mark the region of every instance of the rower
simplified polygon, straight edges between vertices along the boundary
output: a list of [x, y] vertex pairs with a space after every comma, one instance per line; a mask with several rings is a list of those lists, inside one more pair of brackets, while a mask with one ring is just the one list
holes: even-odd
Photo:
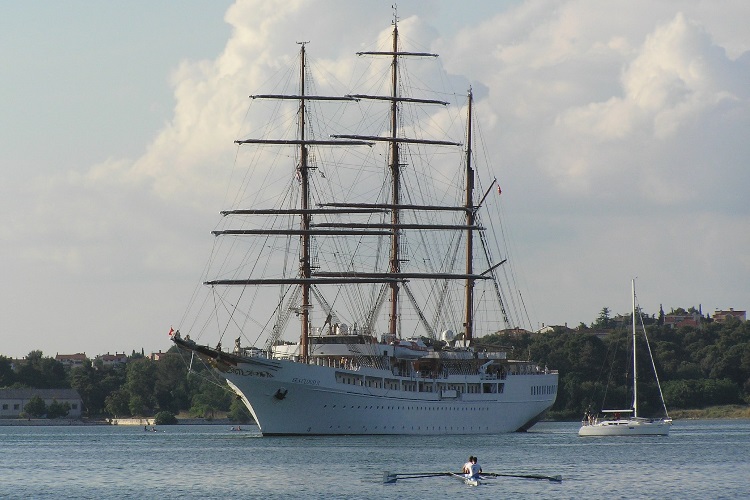
[[470, 473], [469, 477], [473, 479], [478, 479], [479, 475], [482, 471], [482, 467], [478, 464], [478, 460], [477, 457], [471, 457]]

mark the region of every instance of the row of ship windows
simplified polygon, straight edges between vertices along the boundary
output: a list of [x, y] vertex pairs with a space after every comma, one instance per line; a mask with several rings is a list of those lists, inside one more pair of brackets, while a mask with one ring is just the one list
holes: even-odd
[[[336, 378], [337, 382], [345, 384], [375, 388], [382, 388], [390, 390], [400, 390], [410, 392], [436, 392], [432, 382], [403, 382], [399, 388], [399, 380], [384, 379], [369, 377], [353, 376], [346, 374], [337, 373]], [[451, 390], [460, 393], [504, 393], [504, 383], [445, 384], [437, 384], [437, 391]]]
[[545, 385], [541, 386], [531, 386], [531, 395], [547, 395], [556, 393], [556, 385]]
[[[438, 426], [425, 426], [424, 431], [449, 431], [460, 430], [464, 431], [468, 430], [476, 432], [489, 431], [489, 427], [473, 426], [465, 426], [461, 427], [457, 426], [444, 426], [446, 427]], [[396, 430], [397, 426], [381, 426], [383, 427], [374, 426], [373, 431], [381, 430], [383, 431]], [[401, 426], [400, 430], [415, 430], [422, 431], [422, 426]], [[330, 425], [329, 429], [338, 431], [342, 429], [342, 426], [336, 426]], [[347, 426], [345, 429], [352, 430], [352, 426]], [[364, 426], [361, 428], [365, 431], [370, 430]]]

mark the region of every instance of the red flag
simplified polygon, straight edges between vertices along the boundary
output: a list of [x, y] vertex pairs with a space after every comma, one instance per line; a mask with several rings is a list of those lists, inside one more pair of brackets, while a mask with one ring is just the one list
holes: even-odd
[[500, 185], [498, 183], [497, 189], [499, 196], [502, 192]]
[[174, 329], [171, 327], [170, 326], [169, 336], [171, 337], [174, 333]]

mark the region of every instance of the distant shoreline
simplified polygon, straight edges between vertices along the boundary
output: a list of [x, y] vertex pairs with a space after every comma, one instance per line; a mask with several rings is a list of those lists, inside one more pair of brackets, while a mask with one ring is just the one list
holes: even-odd
[[[146, 425], [153, 426], [154, 417], [139, 419], [69, 419], [32, 419], [0, 418], [0, 426], [111, 426], [121, 426], [134, 427]], [[227, 419], [222, 419], [178, 418], [177, 425], [224, 425], [229, 426], [238, 424]], [[247, 424], [239, 424], [250, 426], [255, 424], [251, 422]], [[148, 420], [148, 424], [144, 423]]]
[[[46, 419], [18, 419], [4, 418], [0, 419], [0, 426], [83, 426], [106, 425], [133, 426], [153, 425], [153, 417], [146, 418], [108, 419], [56, 419], [52, 420]], [[727, 405], [699, 409], [677, 410], [670, 411], [670, 417], [676, 421], [683, 420], [717, 420], [750, 419], [750, 405]], [[212, 419], [190, 418], [177, 418], [177, 425], [224, 425], [233, 426], [237, 423], [225, 418]], [[547, 422], [558, 422], [573, 421], [567, 419], [548, 419]], [[240, 425], [255, 425], [255, 422]]]
[[670, 412], [670, 416], [675, 420], [715, 419], [750, 419], [750, 405], [728, 405], [724, 406], [718, 406], [701, 409], [675, 410]]
[[[750, 419], [750, 405], [725, 405], [721, 406], [716, 406], [699, 409], [678, 409], [669, 411], [669, 417], [676, 421], [681, 420], [720, 420], [743, 419]], [[578, 421], [575, 419], [571, 419], [566, 416], [556, 418], [550, 417], [543, 421], [551, 422]]]

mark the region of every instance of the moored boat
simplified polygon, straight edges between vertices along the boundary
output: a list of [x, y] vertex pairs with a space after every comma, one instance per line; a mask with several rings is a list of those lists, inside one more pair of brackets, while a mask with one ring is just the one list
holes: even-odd
[[[579, 432], [579, 436], [639, 436], [668, 435], [672, 422], [668, 415], [667, 409], [663, 397], [650, 347], [648, 349], [655, 377], [665, 414], [664, 418], [646, 418], [638, 416], [637, 351], [637, 339], [636, 316], [637, 311], [635, 289], [635, 280], [632, 280], [632, 328], [633, 384], [632, 388], [633, 394], [632, 407], [626, 409], [602, 410], [600, 415], [587, 412], [583, 419]], [[648, 346], [648, 339], [643, 327], [644, 338]]]

